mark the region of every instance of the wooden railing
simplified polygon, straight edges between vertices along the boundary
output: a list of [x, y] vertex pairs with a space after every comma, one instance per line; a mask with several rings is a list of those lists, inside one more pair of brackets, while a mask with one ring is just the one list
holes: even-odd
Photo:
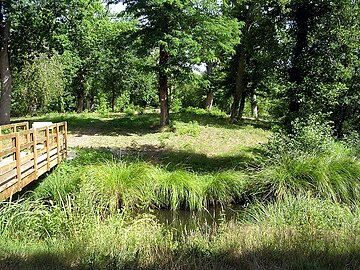
[[[29, 129], [29, 124], [25, 122], [4, 126], [0, 126], [0, 200], [7, 198], [17, 192], [61, 162], [67, 155], [67, 122], [53, 124], [48, 126], [34, 129]], [[2, 134], [1, 131], [5, 132], [9, 134]]]
[[17, 123], [6, 125], [0, 125], [0, 134], [7, 133], [13, 133], [18, 131], [27, 130], [29, 129], [29, 122], [19, 122], [21, 123]]

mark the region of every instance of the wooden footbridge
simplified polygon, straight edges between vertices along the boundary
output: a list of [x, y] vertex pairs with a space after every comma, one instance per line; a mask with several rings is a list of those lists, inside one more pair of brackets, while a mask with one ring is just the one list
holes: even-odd
[[34, 123], [30, 130], [28, 121], [14, 124], [0, 126], [0, 200], [8, 198], [13, 194], [21, 190], [27, 185], [38, 178], [42, 175], [61, 162], [67, 155], [67, 122], [53, 124], [48, 122]]

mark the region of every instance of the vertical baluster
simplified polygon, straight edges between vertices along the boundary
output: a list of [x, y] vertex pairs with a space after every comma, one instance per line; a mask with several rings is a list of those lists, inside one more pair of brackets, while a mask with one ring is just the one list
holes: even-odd
[[[0, 141], [0, 153], [2, 150], [3, 146], [3, 142], [1, 139]], [[0, 125], [0, 137], [2, 134], [2, 128]], [[0, 158], [0, 162], [2, 159], [3, 158]]]
[[21, 154], [20, 143], [20, 137], [18, 132], [16, 132], [15, 135], [15, 141], [16, 153], [15, 151], [16, 166], [17, 178], [18, 190], [21, 190], [22, 186], [21, 185], [21, 159], [20, 152]]
[[47, 170], [50, 170], [50, 147], [49, 132], [49, 128], [47, 125], [46, 130], [46, 145], [47, 161]]
[[65, 159], [67, 156], [67, 146], [68, 148], [67, 141], [67, 135], [68, 131], [67, 122], [64, 122], [64, 138], [65, 154]]
[[35, 128], [32, 132], [33, 136], [33, 146], [34, 162], [34, 167], [35, 175], [36, 179], [38, 177], [37, 166], [38, 165], [37, 158], [38, 157], [37, 150], [37, 137], [36, 130]]
[[56, 135], [57, 151], [57, 156], [58, 164], [59, 164], [61, 160], [60, 151], [60, 133], [59, 129], [60, 129], [58, 122], [56, 125]]

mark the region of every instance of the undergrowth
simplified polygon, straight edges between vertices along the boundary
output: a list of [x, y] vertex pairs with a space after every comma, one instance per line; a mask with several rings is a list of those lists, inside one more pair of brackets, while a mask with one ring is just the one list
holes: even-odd
[[360, 165], [359, 160], [352, 149], [343, 143], [333, 139], [327, 127], [320, 128], [314, 125], [295, 125], [294, 133], [289, 135], [276, 134], [264, 148], [266, 155], [263, 163], [263, 168], [258, 174], [256, 178], [256, 187], [259, 193], [263, 193], [266, 198], [283, 198], [289, 195], [304, 194], [310, 194], [337, 202], [356, 203], [360, 202]]

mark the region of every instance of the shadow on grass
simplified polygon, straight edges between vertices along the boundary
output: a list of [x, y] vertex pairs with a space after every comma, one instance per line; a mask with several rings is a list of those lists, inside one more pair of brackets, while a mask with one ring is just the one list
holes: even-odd
[[[141, 115], [136, 115], [130, 116], [122, 114], [110, 114], [108, 118], [99, 116], [95, 114], [85, 114], [61, 114], [44, 116], [29, 120], [30, 124], [35, 121], [68, 122], [68, 126], [69, 132], [73, 134], [92, 135], [122, 136], [141, 135], [145, 135], [151, 133], [155, 133], [159, 131], [159, 117], [157, 113], [148, 113]], [[187, 123], [196, 121], [199, 125], [216, 127], [230, 129], [240, 129], [244, 126], [250, 125], [256, 128], [267, 129], [271, 129], [271, 123], [263, 121], [257, 120], [244, 119], [235, 124], [230, 124], [227, 116], [219, 116], [208, 114], [202, 114], [194, 112], [171, 113], [171, 120]], [[28, 119], [24, 118], [22, 119], [17, 119], [17, 121], [28, 121]]]
[[53, 117], [44, 117], [37, 120], [38, 121], [47, 121], [58, 122], [67, 121], [69, 131], [74, 134], [80, 133], [86, 135], [96, 135], [119, 136], [119, 135], [126, 136], [130, 136], [134, 134], [143, 135], [156, 132], [158, 128], [157, 123], [157, 114], [151, 113], [131, 116], [121, 115], [112, 115], [111, 118], [100, 118], [91, 117], [91, 114], [82, 116], [83, 115], [66, 115], [66, 114]]
[[63, 262], [63, 258], [61, 258], [52, 253], [47, 254], [43, 253], [45, 254], [40, 254], [31, 256], [26, 258], [19, 256], [12, 255], [5, 258], [0, 258], [0, 269], [5, 270], [75, 270], [90, 269], [92, 268], [86, 267], [72, 266], [67, 264]]
[[179, 121], [186, 123], [193, 121], [197, 121], [196, 122], [203, 126], [209, 126], [230, 129], [239, 129], [245, 126], [250, 125], [254, 127], [254, 128], [258, 128], [267, 130], [271, 129], [272, 122], [261, 120], [257, 120], [248, 118], [244, 118], [232, 124], [229, 121], [229, 117], [220, 115], [213, 115], [208, 113], [190, 112], [181, 112], [172, 114], [172, 120]]
[[167, 170], [172, 171], [180, 169], [200, 173], [213, 173], [231, 170], [255, 170], [259, 168], [259, 162], [261, 151], [256, 148], [248, 148], [235, 155], [217, 156], [209, 156], [199, 153], [195, 153], [191, 151], [179, 150], [158, 147], [151, 145], [143, 145], [133, 148], [132, 146], [125, 149], [125, 154], [121, 157], [130, 162], [136, 159], [151, 163], [155, 165], [160, 165]]
[[[139, 262], [139, 258], [133, 258], [128, 261], [122, 261], [120, 265], [111, 257], [105, 259], [101, 264], [96, 262], [82, 263], [77, 262], [73, 263], [66, 262], [55, 254], [44, 254], [32, 256], [25, 258], [13, 255], [0, 260], [0, 269], [5, 270], [65, 270], [106, 269], [110, 270], [121, 269], [141, 269], [145, 270], [166, 269], [202, 269], [206, 270], [215, 269], [231, 270], [235, 269], [248, 270], [286, 270], [290, 269], [295, 270], [356, 270], [360, 269], [360, 254], [359, 250], [355, 250], [351, 253], [338, 254], [332, 254], [332, 252], [316, 251], [311, 252], [297, 248], [293, 248], [286, 251], [282, 249], [276, 251], [270, 247], [265, 247], [252, 251], [248, 251], [237, 254], [236, 250], [225, 251], [216, 253], [206, 252], [189, 247], [185, 253], [180, 252], [177, 254], [164, 254], [163, 261], [158, 259], [155, 263], [143, 265]], [[137, 254], [136, 257], [140, 257], [143, 254]]]

